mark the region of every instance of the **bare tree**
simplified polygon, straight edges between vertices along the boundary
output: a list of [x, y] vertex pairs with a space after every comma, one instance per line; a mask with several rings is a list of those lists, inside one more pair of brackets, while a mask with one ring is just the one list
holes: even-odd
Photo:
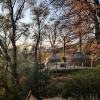
[[59, 30], [60, 28], [59, 37], [59, 44], [60, 42], [63, 46], [63, 53], [65, 58], [66, 56], [66, 47], [72, 43], [74, 39], [75, 41], [76, 37], [74, 33], [69, 30], [70, 29], [69, 26], [65, 25], [67, 24], [64, 25], [64, 23], [60, 26]]
[[56, 48], [57, 40], [59, 35], [59, 31], [58, 27], [60, 23], [60, 21], [54, 21], [52, 25], [47, 25], [46, 28], [47, 36], [49, 40], [52, 50], [52, 53], [55, 54], [56, 52]]
[[44, 33], [43, 29], [44, 31], [45, 21], [46, 20], [48, 13], [48, 8], [44, 2], [43, 2], [38, 5], [36, 5], [31, 3], [32, 7], [31, 5], [31, 9], [33, 16], [33, 25], [32, 23], [33, 27], [30, 28], [33, 30], [33, 35], [32, 36], [34, 40], [35, 46], [35, 53], [36, 63], [38, 59], [38, 52], [39, 46], [41, 43], [42, 37]]
[[[41, 47], [43, 39], [45, 32], [44, 33], [45, 22], [48, 16], [49, 11], [48, 8], [48, 7], [45, 2], [41, 2], [39, 5], [36, 0], [35, 3], [31, 1], [30, 4], [31, 11], [33, 16], [32, 19], [33, 17], [33, 23], [31, 24], [31, 28], [30, 28], [32, 32], [31, 37], [32, 41], [33, 39], [34, 51], [34, 63], [32, 75], [33, 80], [31, 80], [32, 84], [31, 88], [33, 95], [37, 97], [37, 99], [39, 99], [41, 95], [40, 92], [40, 87], [41, 89], [40, 83], [41, 85], [41, 80], [39, 75], [41, 71], [40, 69], [41, 65]], [[35, 76], [34, 74], [35, 72]]]
[[[0, 25], [1, 30], [0, 31], [1, 31], [0, 36], [0, 52], [3, 58], [6, 62], [5, 65], [6, 63], [6, 68], [8, 65], [9, 69], [9, 70], [14, 79], [13, 81], [14, 81], [15, 88], [16, 90], [14, 91], [16, 91], [15, 95], [13, 99], [15, 100], [19, 100], [19, 76], [17, 70], [17, 48], [16, 41], [19, 40], [20, 37], [27, 32], [28, 28], [28, 26], [24, 24], [23, 23], [24, 28], [22, 29], [23, 30], [19, 29], [19, 20], [20, 20], [22, 16], [25, 3], [25, 0], [23, 0], [18, 3], [19, 1], [17, 0], [6, 0], [2, 1], [2, 10], [3, 8], [2, 15], [0, 18], [1, 22], [1, 27]], [[12, 49], [12, 56], [11, 53], [10, 55], [8, 51], [9, 49], [10, 46]], [[5, 15], [5, 12], [3, 15], [3, 11], [4, 11], [6, 10], [8, 11]], [[18, 5], [17, 6], [17, 7], [14, 6]], [[15, 9], [16, 7], [16, 11]], [[20, 26], [22, 26], [21, 24]]]

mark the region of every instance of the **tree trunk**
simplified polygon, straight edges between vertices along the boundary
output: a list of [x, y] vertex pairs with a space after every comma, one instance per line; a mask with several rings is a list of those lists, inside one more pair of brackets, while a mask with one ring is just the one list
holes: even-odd
[[82, 50], [82, 36], [80, 32], [79, 34], [79, 52], [83, 51]]
[[39, 56], [38, 54], [40, 53], [38, 53], [39, 47], [41, 36], [40, 23], [40, 19], [38, 15], [37, 16], [38, 29], [38, 36], [36, 40], [38, 41], [36, 41], [35, 52], [35, 66], [37, 70], [36, 69], [37, 77], [37, 81], [36, 85], [37, 83], [36, 91], [32, 91], [35, 92], [35, 97], [36, 95], [37, 99], [38, 100], [38, 99], [40, 96], [40, 85], [39, 87], [40, 83], [39, 72], [39, 58], [38, 60]]
[[13, 50], [12, 53], [12, 67], [11, 65], [12, 74], [15, 80], [15, 85], [14, 83], [15, 87], [15, 93], [13, 99], [15, 100], [19, 100], [20, 96], [19, 95], [19, 77], [17, 71], [17, 49], [15, 37], [16, 37], [16, 23], [14, 19], [14, 9], [12, 5], [12, 1], [10, 0], [8, 1], [9, 5], [9, 9], [11, 22], [12, 28], [12, 33], [11, 37], [12, 49]]
[[66, 40], [65, 42], [66, 38], [64, 36], [64, 52], [63, 50], [64, 54], [64, 58], [66, 55], [66, 51], [65, 53], [66, 47]]
[[100, 44], [100, 34], [99, 23], [96, 17], [95, 18], [95, 37], [97, 41], [98, 44]]
[[99, 7], [100, 2], [99, 4], [99, 0], [94, 0], [95, 6], [95, 12], [94, 10], [95, 15], [94, 13], [95, 19], [95, 37], [97, 41], [98, 44], [100, 44], [100, 31], [99, 27], [100, 21], [99, 23], [100, 15], [100, 8], [97, 8], [98, 5]]

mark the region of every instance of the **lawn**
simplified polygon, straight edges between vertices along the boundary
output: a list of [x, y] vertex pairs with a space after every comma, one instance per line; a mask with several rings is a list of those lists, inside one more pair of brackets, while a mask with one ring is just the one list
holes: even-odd
[[[48, 94], [50, 97], [55, 96], [61, 95], [63, 97], [67, 97], [65, 98], [70, 97], [77, 98], [78, 96], [79, 100], [81, 100], [80, 98], [90, 98], [91, 96], [95, 97], [100, 98], [99, 95], [100, 97], [100, 67], [96, 67], [92, 69], [87, 69], [74, 71], [70, 72], [62, 73], [52, 76], [52, 78], [49, 84], [48, 89]], [[89, 100], [91, 99], [87, 99]]]
[[94, 67], [96, 68], [88, 69], [83, 69], [75, 71], [69, 72], [65, 74], [64, 75], [68, 77], [70, 76], [73, 77], [90, 77], [95, 76], [96, 77], [100, 77], [100, 67]]

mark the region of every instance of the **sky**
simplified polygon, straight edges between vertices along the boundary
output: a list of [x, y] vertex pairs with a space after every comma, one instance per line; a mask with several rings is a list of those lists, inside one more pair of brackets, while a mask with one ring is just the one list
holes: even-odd
[[[32, 21], [31, 18], [31, 13], [30, 9], [27, 9], [25, 12], [24, 16], [25, 14], [25, 16], [21, 21], [26, 23], [30, 23]], [[44, 0], [37, 0], [37, 4], [38, 4], [42, 1]], [[55, 16], [53, 15], [54, 11], [51, 11], [51, 17], [52, 15]], [[45, 0], [47, 1], [49, 0]], [[100, 0], [99, 1], [100, 3]], [[0, 12], [1, 12], [1, 11], [0, 10]], [[60, 12], [59, 11], [59, 13], [60, 13]], [[56, 15], [56, 14], [55, 13], [55, 15]]]
[[[19, 21], [26, 23], [31, 23], [32, 22], [32, 18], [30, 9], [27, 9], [24, 13], [24, 18], [23, 18]], [[57, 16], [57, 13], [55, 13], [52, 9], [51, 14], [49, 17], [54, 16], [52, 17]], [[21, 44], [23, 39], [23, 38], [22, 38], [16, 43]], [[37, 4], [38, 4], [42, 1], [44, 0], [37, 0]], [[0, 7], [0, 14], [2, 14], [1, 4]], [[29, 38], [28, 43], [32, 43], [32, 42]], [[59, 11], [58, 16], [60, 13]], [[47, 0], [47, 1], [48, 1], [49, 0]], [[99, 1], [100, 3], [100, 0]]]

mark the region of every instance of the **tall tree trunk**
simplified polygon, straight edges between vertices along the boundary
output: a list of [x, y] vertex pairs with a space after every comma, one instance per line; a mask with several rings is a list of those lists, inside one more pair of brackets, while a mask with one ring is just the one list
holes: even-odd
[[19, 100], [20, 96], [19, 95], [19, 77], [17, 71], [17, 49], [15, 37], [16, 37], [16, 23], [14, 19], [14, 9], [12, 3], [12, 1], [10, 0], [8, 1], [9, 5], [9, 9], [11, 22], [12, 28], [12, 34], [11, 38], [12, 48], [13, 52], [12, 50], [13, 54], [12, 52], [12, 64], [11, 68], [13, 76], [15, 79], [15, 87], [16, 91], [15, 89], [15, 94], [13, 99], [15, 100]]
[[63, 53], [64, 51], [64, 58], [66, 55], [66, 37], [64, 37], [64, 48], [63, 46], [64, 50]]
[[55, 44], [51, 45], [52, 52], [51, 50], [52, 54], [55, 54], [56, 53], [55, 48]]
[[[98, 44], [100, 44], [100, 28], [99, 30], [100, 26], [99, 28], [100, 21], [99, 23], [100, 17], [100, 1], [98, 0], [93, 0], [94, 3], [93, 8], [94, 12], [93, 15], [95, 19], [95, 39], [96, 39]], [[88, 0], [85, 0], [86, 3], [90, 5], [88, 2]], [[92, 5], [91, 6], [92, 8]], [[98, 21], [98, 19], [99, 19], [99, 20]]]
[[95, 37], [97, 41], [98, 44], [100, 44], [100, 25], [99, 27], [100, 23], [99, 21], [100, 17], [100, 7], [96, 7], [99, 6], [100, 6], [99, 0], [94, 0], [95, 5], [95, 9], [94, 14], [95, 12]]
[[79, 33], [79, 52], [82, 52], [82, 35], [83, 34]]
[[95, 37], [97, 41], [98, 44], [100, 44], [100, 34], [99, 23], [96, 17], [95, 20]]
[[35, 52], [35, 66], [37, 70], [36, 73], [37, 71], [37, 84], [36, 82], [37, 86], [36, 88], [37, 88], [35, 92], [36, 92], [36, 94], [37, 100], [38, 100], [38, 99], [40, 96], [40, 91], [39, 93], [40, 89], [40, 85], [39, 87], [40, 82], [39, 78], [40, 80], [39, 75], [39, 60], [38, 62], [39, 58], [38, 60], [39, 56], [38, 53], [39, 47], [41, 36], [40, 22], [40, 18], [37, 14], [37, 18], [38, 30], [38, 36], [36, 40], [38, 41], [36, 41]]
[[97, 41], [98, 44], [100, 44], [100, 26], [99, 28], [100, 23], [97, 18], [98, 17], [97, 12], [96, 10], [95, 12], [95, 37]]

